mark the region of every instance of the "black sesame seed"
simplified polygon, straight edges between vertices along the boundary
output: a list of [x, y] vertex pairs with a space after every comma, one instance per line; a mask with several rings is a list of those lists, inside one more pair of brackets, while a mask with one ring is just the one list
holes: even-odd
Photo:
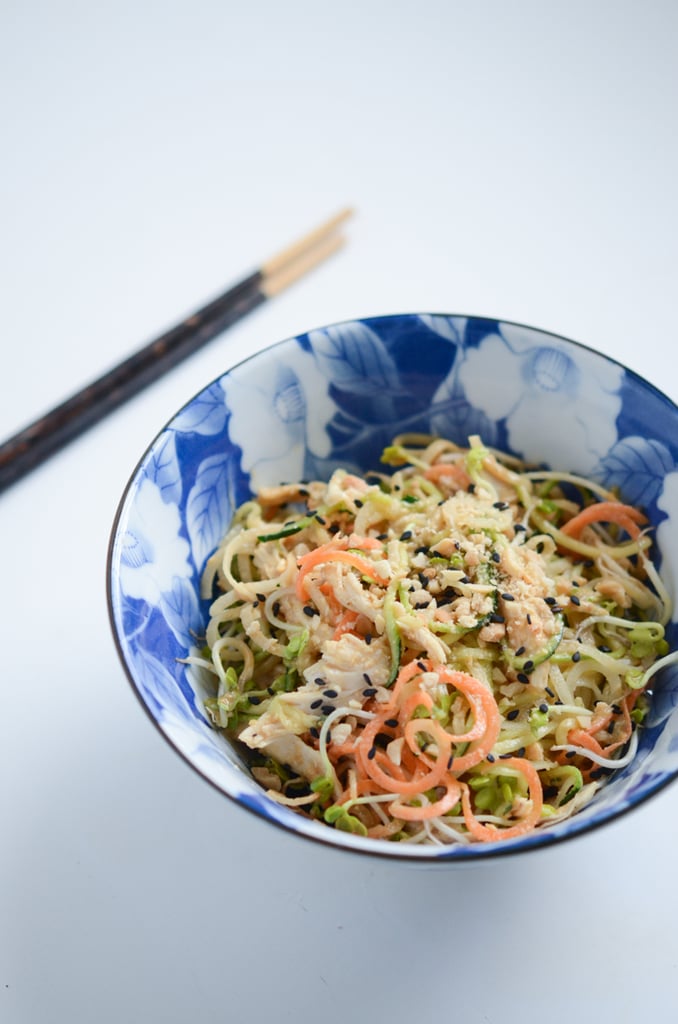
[[406, 541], [410, 539], [411, 539], [412, 535], [413, 535], [412, 530], [406, 530], [401, 534], [399, 539], [402, 541]]
[[257, 599], [262, 602], [265, 602], [266, 598], [266, 595], [261, 593], [257, 593], [256, 596]]
[[534, 662], [530, 659], [524, 661], [523, 670], [528, 673], [532, 671], [534, 667]]
[[555, 703], [557, 706], [561, 706], [563, 705], [563, 701], [559, 699], [558, 698], [555, 702]]
[[570, 750], [565, 753], [566, 758], [570, 759], [576, 756], [576, 752]]
[[390, 728], [395, 728], [398, 724], [398, 718], [391, 718], [384, 721], [384, 725]]
[[602, 653], [611, 653], [612, 649], [612, 648], [607, 645], [603, 644], [601, 644], [597, 646], [598, 651]]
[[317, 610], [311, 606], [306, 605], [303, 609], [303, 613], [307, 616], [312, 617], [316, 615], [319, 614]]
[[424, 546], [420, 546], [415, 549], [415, 554], [423, 554], [427, 555], [429, 554], [429, 550], [428, 546], [422, 545]]
[[570, 602], [576, 606], [580, 606], [581, 602], [578, 596], [574, 594], [570, 594]]
[[335, 523], [332, 523], [328, 528], [328, 532], [331, 534], [335, 534], [339, 532], [340, 528], [339, 524]]
[[354, 503], [356, 508], [360, 508], [359, 509], [363, 507], [363, 502], [359, 499], [355, 499]]
[[367, 697], [371, 697], [375, 695], [377, 693], [377, 689], [373, 687], [371, 687], [364, 690], [363, 691], [363, 696]]
[[314, 710], [320, 707], [323, 703], [323, 702], [322, 698], [312, 702], [310, 706], [311, 709]]
[[371, 679], [368, 673], [364, 672], [366, 673], [363, 673], [363, 677], [364, 681], [369, 685], [367, 686], [371, 685]]
[[532, 622], [531, 616], [528, 612], [526, 616], [526, 621], [529, 626], [530, 624], [531, 626]]
[[504, 501], [498, 501], [493, 503], [493, 507], [499, 510], [506, 510], [510, 507], [508, 503]]
[[518, 523], [514, 525], [514, 532], [518, 533], [519, 532], [526, 532], [527, 529], [525, 525], [521, 523]]
[[332, 705], [323, 705], [322, 709], [323, 715], [327, 716], [332, 713], [335, 709], [336, 708]]
[[623, 710], [619, 705], [615, 704], [613, 704], [612, 706], [611, 704], [611, 709], [612, 713], [616, 715], [620, 715], [623, 714]]
[[572, 657], [572, 661], [576, 663], [580, 661], [581, 657], [581, 652], [578, 650], [573, 653]]
[[504, 616], [498, 613], [491, 613], [490, 618], [489, 616], [489, 621], [493, 623], [497, 623], [501, 624], [505, 622]]
[[544, 600], [548, 605], [552, 606], [556, 604], [557, 603], [556, 598], [551, 596], [548, 596], [544, 598]]
[[324, 686], [326, 685], [326, 681], [321, 677], [315, 677], [314, 681], [316, 685], [320, 686]]
[[450, 755], [448, 759], [447, 766], [448, 771], [452, 768], [454, 760], [454, 755]]
[[497, 563], [500, 562], [501, 557], [499, 553], [500, 552], [494, 551], [491, 554], [491, 558], [493, 562]]
[[544, 549], [544, 544], [543, 542], [539, 542], [536, 546], [536, 551], [538, 554], [542, 554]]
[[474, 483], [470, 483], [467, 488], [467, 492], [471, 494], [475, 493], [476, 486]]
[[525, 755], [526, 751], [524, 746], [521, 746], [516, 753], [516, 757], [523, 758]]
[[366, 633], [364, 637], [365, 644], [369, 646], [371, 644], [372, 640], [373, 639], [371, 633]]
[[272, 686], [268, 686], [270, 687], [267, 687], [267, 691], [270, 696], [274, 696], [275, 694], [275, 692]]
[[262, 699], [261, 696], [256, 695], [248, 696], [248, 700], [250, 704], [254, 705], [258, 705], [260, 704]]
[[471, 582], [470, 578], [466, 575], [465, 575], [460, 578], [459, 583], [462, 584], [468, 584]]
[[505, 753], [500, 755], [499, 754], [500, 759], [508, 759], [513, 757], [514, 755], [511, 753]]
[[494, 763], [496, 759], [494, 755], [490, 753], [488, 753], [486, 757], [486, 760], [490, 763]]
[[526, 647], [521, 645], [515, 652], [515, 656], [519, 657], [520, 656], [525, 653]]
[[423, 671], [426, 671], [427, 666], [426, 665], [423, 661], [419, 660], [416, 663], [419, 668]]
[[546, 702], [542, 702], [539, 706], [539, 710], [542, 714], [546, 714], [548, 712], [549, 708], [548, 704]]
[[376, 539], [383, 541], [387, 540], [388, 538], [388, 534], [386, 533], [381, 533], [377, 535]]
[[513, 595], [509, 593], [502, 593], [501, 596], [502, 600], [507, 601], [514, 601], [515, 599], [514, 595]]
[[318, 739], [320, 735], [319, 731], [316, 727], [312, 727], [309, 729], [309, 733], [313, 738]]
[[280, 605], [281, 604], [277, 601], [273, 603], [272, 608], [273, 615], [277, 618], [279, 614], [281, 609]]
[[371, 761], [376, 756], [377, 748], [373, 746], [368, 752], [367, 756]]
[[508, 712], [506, 716], [508, 720], [512, 721], [516, 719], [518, 717], [519, 713], [519, 709], [512, 709], [512, 710]]
[[338, 695], [337, 691], [332, 689], [328, 689], [323, 692], [324, 697], [330, 699], [335, 699]]
[[546, 686], [545, 691], [549, 696], [553, 698], [555, 695], [553, 691], [552, 691], [550, 687]]
[[319, 516], [316, 512], [316, 521], [321, 525], [326, 525], [327, 520], [323, 517], [320, 514]]
[[519, 672], [516, 677], [519, 682], [527, 685], [530, 681], [528, 676], [523, 672]]

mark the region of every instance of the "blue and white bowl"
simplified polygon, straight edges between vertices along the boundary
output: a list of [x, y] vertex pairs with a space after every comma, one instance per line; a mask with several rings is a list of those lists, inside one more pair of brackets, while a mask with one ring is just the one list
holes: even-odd
[[[408, 860], [459, 863], [544, 847], [599, 827], [644, 802], [678, 775], [678, 669], [666, 669], [655, 681], [654, 704], [633, 762], [613, 776], [589, 806], [570, 819], [511, 841], [449, 847], [405, 845], [355, 836], [307, 819], [267, 798], [223, 736], [212, 727], [203, 709], [210, 690], [198, 671], [181, 663], [204, 628], [208, 608], [200, 599], [199, 580], [206, 561], [228, 528], [233, 509], [261, 486], [297, 479], [326, 478], [336, 466], [363, 472], [378, 465], [382, 449], [401, 431], [432, 432], [465, 444], [470, 434], [480, 434], [485, 443], [537, 462], [591, 476], [646, 509], [654, 527], [663, 578], [674, 596], [678, 577], [678, 542], [670, 540], [678, 522], [678, 408], [654, 387], [618, 363], [572, 341], [522, 325], [468, 316], [407, 314], [341, 323], [280, 342], [229, 370], [189, 401], [152, 442], [129, 482], [116, 515], [109, 552], [108, 593], [111, 620], [122, 663], [144, 707], [168, 741], [204, 778], [245, 808], [298, 835], [336, 847]], [[675, 614], [666, 635], [675, 649], [678, 630]]]

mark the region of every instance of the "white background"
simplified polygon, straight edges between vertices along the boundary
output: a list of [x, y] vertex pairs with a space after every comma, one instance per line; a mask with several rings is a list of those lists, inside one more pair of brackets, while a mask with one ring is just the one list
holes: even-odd
[[305, 281], [259, 310], [0, 498], [0, 1019], [7, 1024], [230, 1021], [423, 1022], [454, 1018], [470, 1023], [670, 1020], [678, 1001], [677, 786], [603, 831], [550, 851], [459, 870], [418, 870], [309, 846], [264, 825], [210, 788], [171, 751], [141, 711], [116, 657], [105, 602], [105, 553], [118, 498], [148, 441], [184, 401], [238, 359], [288, 335], [346, 317], [401, 311], [447, 311], [509, 318], [564, 334], [613, 355], [678, 399], [675, 315], [678, 154], [676, 135], [678, 8], [671, 0], [535, 2], [276, 2], [4, 0], [0, 8], [0, 437], [8, 436], [345, 204], [357, 207], [347, 249]]

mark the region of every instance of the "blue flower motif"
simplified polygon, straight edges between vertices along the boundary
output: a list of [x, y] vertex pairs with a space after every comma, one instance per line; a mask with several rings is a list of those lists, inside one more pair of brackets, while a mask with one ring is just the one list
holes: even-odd
[[188, 542], [180, 535], [181, 521], [177, 505], [163, 501], [161, 489], [150, 478], [146, 477], [140, 481], [121, 542], [119, 571], [121, 591], [128, 597], [145, 600], [150, 604], [157, 604], [163, 592], [172, 590], [175, 578], [189, 577], [192, 573], [189, 557], [190, 552]]
[[[616, 422], [621, 408], [620, 392], [624, 371], [618, 365], [595, 358], [586, 349], [574, 350], [556, 338], [544, 335], [539, 341], [518, 326], [502, 323], [495, 333], [488, 334], [476, 348], [467, 348], [458, 375], [470, 403], [497, 420], [505, 418], [508, 442], [512, 450], [530, 457], [538, 436], [540, 456], [553, 465], [565, 466], [581, 473], [591, 473], [617, 440]], [[550, 430], [539, 429], [546, 423], [550, 424]], [[573, 453], [577, 464], [571, 465]]]
[[286, 358], [271, 358], [265, 361], [255, 376], [233, 372], [222, 379], [227, 408], [231, 414], [228, 426], [230, 440], [242, 450], [241, 462], [243, 471], [249, 474], [252, 491], [271, 482], [267, 477], [267, 466], [274, 465], [274, 480], [294, 480], [303, 476], [307, 450], [315, 456], [326, 457], [332, 447], [327, 427], [336, 407], [329, 394], [329, 380], [319, 367], [315, 356], [299, 345], [286, 348]]

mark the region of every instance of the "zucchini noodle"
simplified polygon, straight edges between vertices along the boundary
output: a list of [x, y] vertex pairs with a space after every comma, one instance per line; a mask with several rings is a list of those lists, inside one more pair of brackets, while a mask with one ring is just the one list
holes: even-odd
[[338, 468], [328, 480], [268, 487], [238, 509], [229, 530], [204, 571], [203, 596], [212, 601], [203, 647], [190, 661], [214, 676], [214, 695], [205, 702], [211, 721], [243, 750], [253, 775], [273, 798], [333, 828], [392, 842], [445, 845], [503, 841], [568, 817], [586, 805], [611, 773], [631, 762], [650, 699], [649, 683], [658, 670], [678, 658], [668, 651], [664, 628], [671, 615], [668, 594], [650, 557], [652, 541], [644, 514], [590, 480], [565, 472], [535, 470], [471, 437], [467, 447], [420, 435], [403, 435], [384, 451], [381, 461], [391, 469], [361, 477]]

